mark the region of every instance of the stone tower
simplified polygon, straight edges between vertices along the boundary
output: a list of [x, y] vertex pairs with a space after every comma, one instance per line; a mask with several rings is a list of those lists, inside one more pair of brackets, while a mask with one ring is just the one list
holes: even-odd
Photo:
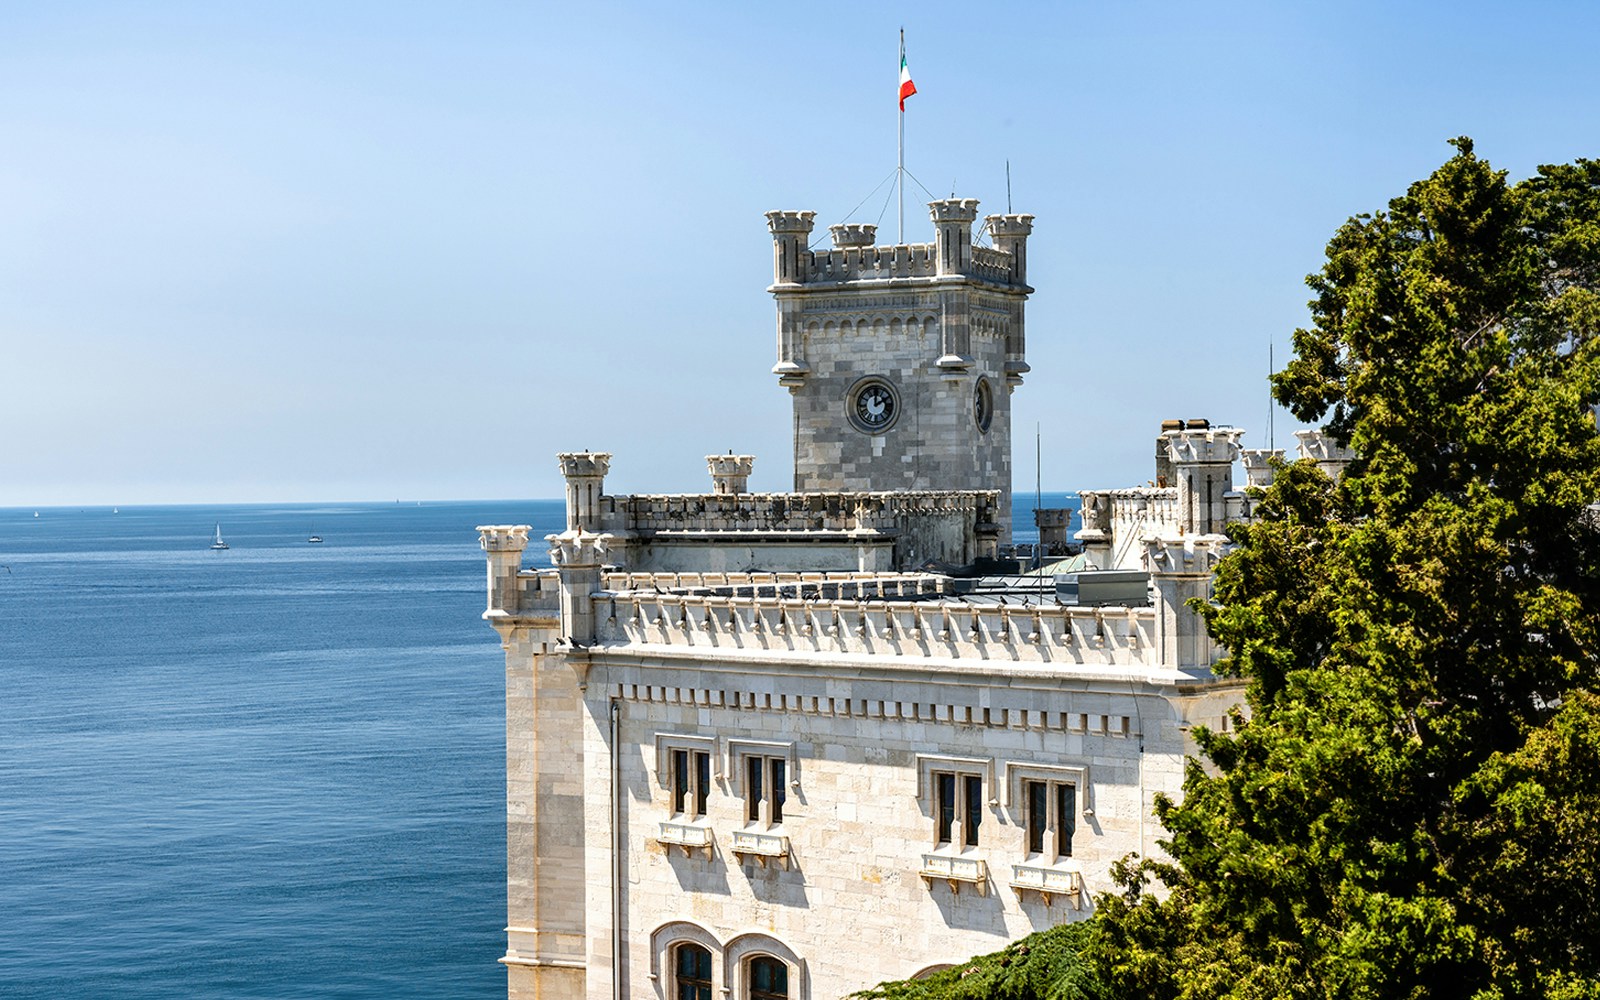
[[779, 211], [766, 214], [774, 242], [774, 294], [778, 312], [778, 362], [773, 371], [794, 399], [795, 490], [1000, 490], [1000, 541], [1010, 541], [1011, 459], [1010, 394], [1030, 368], [1025, 360], [1024, 305], [1032, 289], [1026, 284], [1026, 241], [1033, 227], [1031, 215], [990, 215], [984, 221], [994, 248], [972, 244], [979, 203], [971, 198], [930, 202], [935, 242], [884, 247], [875, 244], [876, 226], [861, 223], [831, 226], [832, 249], [808, 250], [814, 212]]

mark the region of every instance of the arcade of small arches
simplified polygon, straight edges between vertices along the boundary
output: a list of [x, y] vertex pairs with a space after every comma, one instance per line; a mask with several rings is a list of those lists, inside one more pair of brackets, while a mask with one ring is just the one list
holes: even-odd
[[758, 932], [739, 933], [723, 943], [708, 929], [691, 921], [673, 921], [656, 930], [651, 937], [651, 979], [661, 1000], [790, 1000], [809, 1000], [805, 964], [789, 947], [770, 935]]
[[[836, 321], [832, 319], [822, 320], [812, 319], [806, 322], [802, 332], [809, 336], [847, 336], [857, 332], [870, 332], [880, 335], [896, 336], [904, 333], [910, 336], [935, 337], [939, 334], [938, 317], [932, 313], [907, 316], [880, 314], [852, 319], [848, 318]], [[971, 336], [1003, 338], [1009, 334], [1009, 324], [1004, 320], [975, 315], [970, 320]]]

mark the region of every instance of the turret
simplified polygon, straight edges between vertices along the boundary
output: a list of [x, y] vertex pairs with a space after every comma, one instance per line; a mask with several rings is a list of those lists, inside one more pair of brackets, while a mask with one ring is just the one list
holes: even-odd
[[1341, 478], [1356, 454], [1347, 447], [1341, 446], [1329, 435], [1319, 429], [1298, 430], [1294, 433], [1299, 440], [1298, 452], [1300, 458], [1308, 458], [1314, 461], [1319, 469], [1335, 480]]
[[566, 482], [567, 530], [560, 534], [546, 536], [552, 561], [559, 571], [561, 598], [561, 618], [564, 638], [578, 644], [586, 644], [594, 639], [593, 593], [599, 588], [602, 559], [612, 536], [598, 533], [602, 525], [600, 503], [611, 457], [609, 453], [559, 453], [558, 458]]
[[1081, 527], [1074, 537], [1082, 543], [1087, 563], [1094, 569], [1113, 569], [1113, 537], [1110, 529], [1111, 525], [1110, 498], [1101, 492], [1083, 491], [1080, 495], [1080, 509]]
[[733, 495], [748, 492], [748, 478], [753, 467], [754, 455], [734, 455], [730, 452], [726, 455], [712, 455], [706, 457], [709, 471], [713, 479], [713, 492], [718, 495]]
[[1212, 645], [1201, 617], [1187, 605], [1191, 599], [1206, 599], [1209, 595], [1211, 580], [1227, 539], [1222, 534], [1145, 539], [1144, 563], [1150, 575], [1155, 598], [1156, 642], [1161, 661], [1183, 668], [1208, 667], [1211, 661]]
[[1244, 431], [1231, 427], [1205, 427], [1166, 431], [1163, 435], [1178, 492], [1178, 520], [1182, 534], [1209, 534], [1220, 532], [1227, 520], [1226, 496], [1232, 489], [1232, 466], [1239, 453], [1238, 441]]
[[487, 582], [488, 604], [484, 617], [491, 618], [516, 613], [518, 601], [517, 577], [521, 567], [522, 554], [527, 544], [530, 525], [491, 525], [477, 527], [480, 534], [480, 546], [487, 555]]
[[1281, 449], [1242, 449], [1241, 458], [1246, 475], [1246, 485], [1255, 488], [1265, 488], [1270, 486], [1274, 479], [1273, 462], [1282, 462], [1285, 452]]
[[558, 459], [566, 484], [567, 530], [598, 530], [600, 526], [600, 500], [603, 495], [604, 478], [609, 469], [610, 453], [559, 453]]
[[774, 284], [797, 284], [806, 281], [808, 274], [808, 238], [814, 226], [815, 211], [772, 211], [765, 214], [774, 242]]
[[[977, 199], [949, 199], [929, 203], [930, 214], [935, 225], [936, 241], [935, 246], [936, 274], [941, 277], [969, 275], [973, 269], [972, 224], [977, 216]], [[970, 304], [966, 296], [946, 296], [942, 325], [942, 353], [935, 363], [946, 375], [960, 377], [972, 367]]]
[[875, 245], [877, 225], [862, 223], [844, 223], [830, 226], [829, 229], [834, 248], [869, 247]]
[[1026, 284], [1026, 252], [1027, 238], [1031, 235], [1034, 216], [1026, 214], [986, 215], [985, 222], [996, 249], [1012, 254], [1010, 279], [1013, 284]]
[[1071, 510], [1067, 508], [1034, 509], [1034, 519], [1038, 532], [1039, 544], [1043, 552], [1051, 554], [1065, 553], [1067, 544], [1067, 530], [1071, 516]]
[[952, 199], [929, 202], [930, 215], [935, 226], [936, 242], [936, 273], [941, 276], [950, 275], [965, 275], [970, 273], [972, 265], [972, 226], [977, 217], [979, 201], [975, 199]]

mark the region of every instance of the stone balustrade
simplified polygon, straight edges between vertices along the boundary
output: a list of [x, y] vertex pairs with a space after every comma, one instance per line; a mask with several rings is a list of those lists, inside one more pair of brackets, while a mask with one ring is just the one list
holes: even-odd
[[633, 592], [594, 594], [597, 642], [604, 647], [649, 646], [821, 655], [853, 654], [884, 658], [946, 659], [1074, 666], [1166, 667], [1155, 653], [1155, 608], [996, 605], [871, 601], [817, 601], [771, 597], [740, 598], [715, 595], [664, 594]]

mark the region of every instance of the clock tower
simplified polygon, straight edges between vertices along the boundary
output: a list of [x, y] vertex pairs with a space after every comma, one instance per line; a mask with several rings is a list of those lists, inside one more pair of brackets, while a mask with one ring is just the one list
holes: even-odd
[[779, 211], [766, 213], [774, 244], [774, 294], [778, 313], [778, 362], [773, 370], [794, 401], [794, 486], [797, 491], [1000, 490], [1001, 543], [1010, 541], [1011, 461], [1010, 395], [1029, 369], [1025, 360], [1024, 305], [1032, 289], [1026, 284], [1026, 241], [1033, 227], [1031, 215], [988, 215], [983, 222], [993, 247], [972, 244], [979, 203], [972, 199], [948, 199], [928, 204], [936, 235], [933, 243], [884, 246], [875, 244], [876, 227], [867, 223], [830, 226], [832, 249], [809, 249], [814, 212]]

